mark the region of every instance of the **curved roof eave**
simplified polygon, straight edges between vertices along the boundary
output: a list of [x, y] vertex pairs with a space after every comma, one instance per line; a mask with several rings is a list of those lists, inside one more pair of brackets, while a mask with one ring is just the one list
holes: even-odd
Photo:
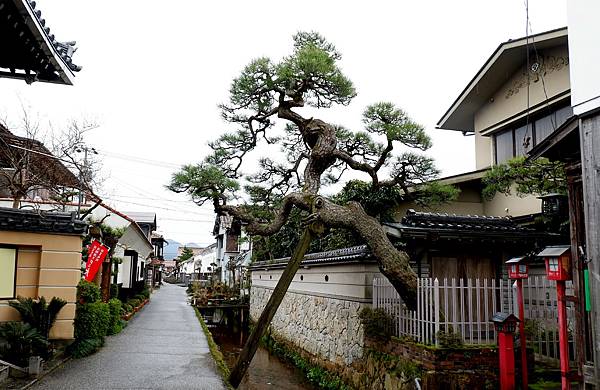
[[[453, 130], [467, 132], [474, 132], [473, 114], [479, 106], [478, 101], [487, 97], [482, 97], [481, 90], [496, 90], [506, 81], [497, 75], [504, 69], [512, 73], [522, 64], [522, 56], [517, 55], [517, 51], [527, 46], [528, 41], [534, 41], [538, 47], [542, 46], [546, 47], [562, 43], [567, 43], [567, 26], [556, 29], [508, 41], [501, 43], [467, 85], [437, 123], [436, 128], [448, 130]], [[480, 95], [476, 100], [475, 95]]]
[[30, 1], [26, 0], [15, 0], [15, 4], [23, 13], [28, 15], [24, 22], [29, 26], [30, 30], [36, 37], [40, 43], [44, 43], [41, 46], [51, 62], [59, 72], [59, 76], [62, 82], [67, 85], [73, 85], [73, 82], [75, 75], [65, 60], [49, 37], [44, 26], [41, 25], [41, 22], [36, 15], [34, 7]]

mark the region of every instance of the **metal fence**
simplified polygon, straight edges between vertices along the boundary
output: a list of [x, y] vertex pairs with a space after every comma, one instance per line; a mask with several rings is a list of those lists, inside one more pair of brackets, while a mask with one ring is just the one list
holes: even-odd
[[[397, 337], [405, 336], [425, 344], [439, 345], [438, 332], [446, 333], [453, 332], [459, 334], [465, 344], [496, 344], [496, 336], [494, 325], [489, 321], [495, 312], [518, 313], [516, 290], [513, 281], [490, 279], [441, 279], [419, 278], [417, 288], [417, 310], [409, 310], [388, 280], [384, 278], [373, 278], [373, 308], [383, 308], [393, 319], [390, 331]], [[558, 358], [557, 310], [556, 283], [540, 276], [525, 279], [523, 291], [528, 341], [538, 356], [553, 360]], [[571, 304], [568, 308], [568, 322], [572, 330], [573, 308]], [[567, 293], [571, 294], [572, 287], [567, 284]]]

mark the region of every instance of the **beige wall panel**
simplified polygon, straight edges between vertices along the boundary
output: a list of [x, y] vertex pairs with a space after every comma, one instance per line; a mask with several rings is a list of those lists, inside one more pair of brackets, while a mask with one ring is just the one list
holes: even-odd
[[38, 278], [39, 270], [36, 268], [17, 268], [17, 286], [21, 285], [24, 286], [30, 286], [38, 284]]
[[82, 248], [82, 237], [78, 236], [49, 234], [31, 233], [6, 231], [0, 231], [0, 243], [23, 246], [42, 246], [43, 250], [65, 251], [80, 252]]
[[401, 220], [406, 214], [409, 209], [413, 209], [417, 211], [447, 213], [461, 215], [484, 215], [484, 208], [482, 202], [468, 202], [454, 201], [449, 203], [429, 208], [423, 208], [414, 204], [399, 205], [394, 211], [396, 221], [400, 222]]
[[57, 269], [40, 269], [39, 286], [55, 286], [76, 287], [79, 282], [81, 278], [81, 271], [78, 269], [69, 270]]
[[[4, 304], [0, 304], [0, 322], [11, 321], [16, 321], [20, 320], [20, 316], [17, 310], [3, 303]], [[8, 301], [2, 300], [2, 302], [6, 302]]]
[[52, 328], [51, 327], [49, 338], [52, 339], [74, 339], [74, 329], [72, 320], [57, 320]]
[[487, 136], [482, 136], [477, 130], [475, 133], [475, 147], [476, 169], [478, 170], [490, 167], [494, 162], [494, 146], [491, 137]]
[[[524, 64], [494, 95], [475, 115], [474, 122], [476, 132], [489, 128], [500, 122], [520, 113], [527, 109], [527, 80], [526, 65]], [[568, 48], [566, 46], [543, 51], [539, 54], [545, 59], [542, 70], [545, 74], [543, 84], [540, 77], [535, 74], [530, 74], [529, 105], [531, 107], [546, 101], [546, 94], [550, 98], [570, 90]]]
[[75, 302], [76, 298], [76, 287], [56, 287], [40, 286], [38, 292], [39, 296], [43, 296], [47, 299], [50, 299], [55, 296], [63, 299], [69, 302]]
[[36, 286], [17, 286], [16, 291], [16, 295], [28, 298], [35, 298], [39, 295], [37, 295], [38, 287]]
[[[40, 261], [40, 252], [39, 248], [29, 247], [21, 247], [21, 245], [18, 249], [17, 262], [18, 267], [30, 267], [32, 268], [39, 267]], [[0, 243], [2, 243], [1, 239]]]
[[533, 196], [529, 196], [521, 198], [515, 195], [507, 196], [503, 194], [497, 194], [492, 200], [484, 202], [484, 210], [486, 215], [495, 216], [518, 216], [542, 212], [541, 211], [541, 200]]
[[44, 251], [41, 256], [40, 268], [67, 268], [80, 269], [81, 265], [81, 252], [52, 252]]
[[76, 304], [74, 303], [68, 303], [68, 304], [64, 306], [58, 314], [57, 319], [62, 320], [73, 320], [75, 317]]
[[459, 185], [460, 193], [455, 202], [462, 203], [481, 203], [482, 199], [479, 183], [474, 182], [472, 183], [465, 183], [465, 185]]

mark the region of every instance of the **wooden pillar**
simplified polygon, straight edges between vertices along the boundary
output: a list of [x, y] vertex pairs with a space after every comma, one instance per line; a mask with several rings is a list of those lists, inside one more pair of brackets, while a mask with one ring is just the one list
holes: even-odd
[[600, 257], [600, 179], [599, 175], [600, 167], [600, 115], [597, 114], [580, 119], [580, 132], [583, 190], [586, 237], [586, 253], [589, 273], [591, 294], [591, 316], [593, 340], [594, 370], [595, 383], [600, 383]]
[[585, 266], [584, 259], [580, 255], [579, 246], [584, 247], [585, 227], [583, 223], [583, 218], [581, 186], [581, 167], [580, 163], [574, 163], [567, 165], [566, 170], [568, 189], [569, 223], [570, 229], [571, 260], [573, 265], [573, 288], [576, 299], [574, 303], [575, 313], [575, 330], [574, 334], [575, 344], [575, 360], [577, 367], [577, 373], [579, 378], [583, 378], [583, 369], [586, 354], [585, 335], [587, 335], [586, 326], [584, 318], [585, 312], [585, 297], [583, 277], [583, 271]]

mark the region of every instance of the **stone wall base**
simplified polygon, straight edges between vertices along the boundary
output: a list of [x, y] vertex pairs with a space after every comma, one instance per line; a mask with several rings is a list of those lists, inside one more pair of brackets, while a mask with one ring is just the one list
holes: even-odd
[[[327, 297], [296, 293], [288, 291], [285, 296], [271, 324], [273, 333], [290, 342], [294, 343], [297, 347], [322, 359], [341, 365], [350, 365], [354, 360], [361, 359], [363, 352], [364, 335], [363, 327], [358, 314], [366, 304], [332, 297]], [[273, 290], [268, 288], [253, 286], [251, 290], [250, 303], [250, 317], [254, 322], [259, 318]]]
[[[498, 385], [498, 363], [497, 350], [493, 348], [457, 348], [453, 349], [435, 348], [397, 339], [393, 339], [387, 342], [381, 342], [367, 339], [364, 350], [364, 356], [348, 365], [335, 363], [301, 349], [281, 335], [274, 332], [269, 335], [275, 341], [286, 350], [301, 357], [315, 367], [319, 367], [329, 372], [332, 378], [338, 377], [349, 389], [392, 390], [416, 389], [417, 379], [422, 389], [448, 389], [452, 390], [467, 389], [496, 389]], [[294, 363], [287, 351], [284, 357]]]

